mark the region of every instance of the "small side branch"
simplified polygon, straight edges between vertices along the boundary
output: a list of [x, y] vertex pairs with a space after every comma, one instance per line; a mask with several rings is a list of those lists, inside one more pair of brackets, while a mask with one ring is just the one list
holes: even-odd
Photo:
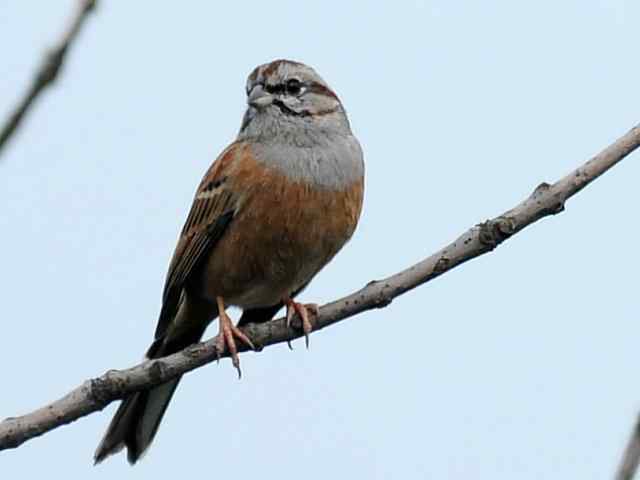
[[[322, 306], [314, 323], [314, 329], [321, 329], [365, 311], [389, 305], [393, 299], [456, 267], [469, 260], [491, 251], [507, 239], [542, 218], [563, 211], [566, 200], [574, 195], [640, 146], [640, 126], [637, 126], [583, 165], [555, 183], [539, 185], [527, 199], [501, 215], [470, 228], [451, 243], [432, 255], [407, 269], [382, 280], [373, 281], [351, 295]], [[26, 441], [103, 408], [111, 402], [136, 391], [157, 385], [212, 361], [218, 357], [215, 337], [164, 358], [148, 361], [126, 370], [112, 370], [99, 377], [89, 380], [57, 401], [24, 416], [6, 419], [0, 423], [0, 450], [18, 447]], [[262, 324], [249, 325], [243, 330], [259, 349], [301, 337], [300, 331], [287, 327], [284, 317]], [[239, 350], [244, 351], [246, 347], [239, 345]], [[633, 455], [638, 456], [637, 447]]]
[[38, 69], [33, 77], [30, 87], [10, 115], [0, 133], [0, 153], [21, 123], [27, 112], [38, 96], [50, 85], [55, 81], [63, 64], [69, 48], [76, 39], [81, 28], [91, 12], [95, 9], [97, 0], [81, 0], [70, 25], [58, 43], [46, 53]]
[[615, 480], [632, 480], [636, 474], [640, 460], [640, 415], [636, 421], [624, 452], [623, 457], [615, 477]]

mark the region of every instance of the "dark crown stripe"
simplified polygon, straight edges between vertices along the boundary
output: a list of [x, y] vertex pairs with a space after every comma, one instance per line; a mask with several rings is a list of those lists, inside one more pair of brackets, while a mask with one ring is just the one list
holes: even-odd
[[317, 94], [331, 97], [339, 101], [337, 96], [331, 89], [324, 85], [316, 82], [311, 82], [308, 86], [309, 91]]
[[272, 62], [265, 67], [262, 74], [266, 77], [270, 76], [277, 71], [280, 66], [284, 64], [287, 64], [295, 66], [305, 66], [298, 62], [293, 61], [285, 59], [279, 59]]

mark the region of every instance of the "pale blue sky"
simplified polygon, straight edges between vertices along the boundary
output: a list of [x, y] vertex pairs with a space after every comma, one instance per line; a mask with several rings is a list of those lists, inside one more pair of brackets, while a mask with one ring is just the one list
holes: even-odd
[[[197, 183], [210, 162], [235, 136], [244, 111], [244, 78], [257, 64], [283, 57], [310, 63], [338, 91], [364, 149], [367, 166], [366, 201], [361, 223], [353, 240], [302, 296], [304, 301], [326, 302], [403, 268], [438, 249], [472, 225], [515, 205], [542, 181], [555, 181], [640, 121], [639, 3], [634, 0], [338, 2], [161, 2], [116, 0], [102, 3], [73, 50], [58, 85], [42, 98], [0, 161], [0, 200], [2, 323], [0, 362], [4, 369], [0, 418], [28, 412], [108, 369], [131, 366], [141, 358], [153, 334], [166, 267]], [[184, 473], [222, 478], [519, 479], [562, 478], [599, 479], [611, 477], [640, 404], [638, 204], [639, 158], [636, 153], [568, 203], [566, 212], [527, 229], [502, 247], [393, 302], [387, 309], [370, 312], [313, 335], [309, 352], [297, 341], [293, 353], [285, 345], [242, 356], [244, 378], [239, 382], [229, 360], [202, 368], [184, 379], [149, 454], [132, 470], [121, 455], [93, 468], [92, 455], [116, 405], [0, 455], [3, 477], [38, 478], [59, 470], [68, 478], [173, 478]], [[12, 1], [0, 3], [0, 114], [4, 117], [25, 87], [43, 51], [63, 30], [74, 1]]]

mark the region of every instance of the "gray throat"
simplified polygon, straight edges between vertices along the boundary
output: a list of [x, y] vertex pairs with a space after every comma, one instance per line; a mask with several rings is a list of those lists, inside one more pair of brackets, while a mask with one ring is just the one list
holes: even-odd
[[315, 117], [304, 117], [287, 115], [274, 108], [270, 108], [263, 112], [247, 111], [243, 127], [238, 136], [238, 140], [250, 141], [257, 160], [276, 168], [293, 180], [311, 184], [333, 190], [344, 188], [363, 178], [364, 172], [363, 154], [359, 143], [352, 133], [346, 115], [341, 109], [333, 113]]

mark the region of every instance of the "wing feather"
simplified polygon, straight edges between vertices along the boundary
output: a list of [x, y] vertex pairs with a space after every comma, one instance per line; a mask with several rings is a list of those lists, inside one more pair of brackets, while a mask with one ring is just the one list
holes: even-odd
[[177, 312], [184, 287], [190, 276], [213, 249], [218, 241], [232, 222], [238, 203], [238, 198], [227, 187], [228, 169], [242, 151], [238, 144], [233, 144], [225, 150], [211, 167], [203, 179], [197, 191], [191, 208], [184, 225], [168, 271], [163, 294], [163, 302], [155, 335], [156, 340], [164, 336], [172, 320]]

